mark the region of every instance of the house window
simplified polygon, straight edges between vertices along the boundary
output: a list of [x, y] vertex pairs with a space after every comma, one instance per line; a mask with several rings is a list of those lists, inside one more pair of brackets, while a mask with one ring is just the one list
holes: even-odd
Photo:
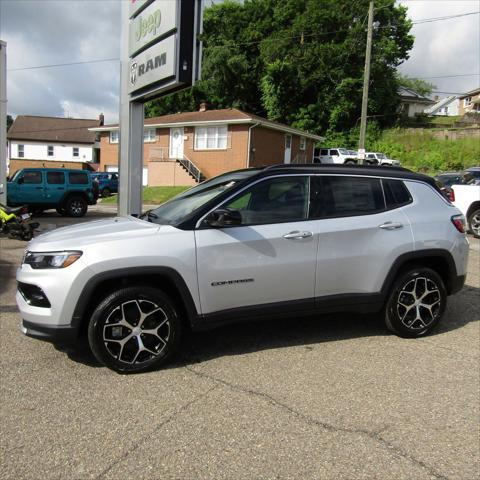
[[147, 129], [144, 129], [144, 142], [155, 142], [156, 138], [156, 130], [151, 128]]
[[306, 138], [302, 136], [300, 138], [300, 147], [299, 145], [300, 150], [305, 150], [306, 148]]
[[119, 132], [117, 131], [111, 131], [110, 134], [110, 143], [118, 143], [119, 141]]
[[19, 158], [23, 158], [24, 156], [24, 147], [23, 143], [21, 146], [19, 143], [18, 148], [18, 156]]
[[465, 107], [469, 106], [472, 102], [472, 97], [466, 97], [464, 100], [464, 105]]
[[444, 109], [445, 111], [446, 116], [448, 113], [448, 108], [450, 107], [445, 107]]
[[195, 127], [195, 149], [198, 150], [223, 149], [227, 149], [227, 141], [228, 131], [227, 126], [221, 126], [217, 127]]
[[73, 147], [73, 157], [79, 157], [79, 148], [77, 147]]
[[54, 146], [49, 145], [47, 148], [47, 156], [52, 157], [54, 156]]

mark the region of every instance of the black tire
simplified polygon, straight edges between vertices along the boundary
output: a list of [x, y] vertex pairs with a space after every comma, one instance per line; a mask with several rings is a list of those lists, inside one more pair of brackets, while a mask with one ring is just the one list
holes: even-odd
[[22, 239], [26, 241], [30, 241], [33, 237], [33, 232], [31, 230], [27, 230], [22, 233]]
[[71, 195], [67, 200], [65, 204], [65, 208], [66, 212], [69, 216], [78, 218], [84, 216], [87, 211], [88, 206], [86, 201], [84, 197], [77, 195]]
[[102, 190], [101, 195], [103, 197], [108, 197], [112, 194], [111, 193], [110, 189], [106, 187]]
[[480, 209], [476, 209], [468, 218], [468, 228], [475, 238], [480, 238]]
[[[154, 369], [166, 364], [175, 354], [179, 349], [182, 332], [182, 323], [177, 313], [174, 303], [161, 291], [150, 287], [138, 286], [120, 289], [106, 297], [95, 309], [88, 325], [88, 338], [91, 349], [95, 356], [102, 364], [115, 371], [125, 373], [138, 373]], [[123, 340], [127, 341], [122, 345]]]
[[434, 270], [424, 267], [414, 267], [402, 272], [394, 283], [386, 306], [385, 321], [387, 328], [398, 336], [406, 338], [414, 338], [426, 335], [438, 324], [444, 313], [447, 301], [447, 293], [442, 279]]
[[347, 160], [343, 163], [345, 164], [349, 164], [347, 165], [354, 164], [355, 166], [356, 162], [353, 160]]

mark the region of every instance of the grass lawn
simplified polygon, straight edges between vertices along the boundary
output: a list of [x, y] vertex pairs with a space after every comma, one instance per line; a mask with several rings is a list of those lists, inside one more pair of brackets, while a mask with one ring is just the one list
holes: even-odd
[[[143, 203], [150, 204], [161, 204], [185, 190], [190, 187], [183, 186], [169, 187], [163, 187], [160, 186], [156, 187], [143, 187]], [[112, 195], [109, 197], [101, 199], [101, 203], [106, 204], [115, 204], [117, 201], [117, 195]]]

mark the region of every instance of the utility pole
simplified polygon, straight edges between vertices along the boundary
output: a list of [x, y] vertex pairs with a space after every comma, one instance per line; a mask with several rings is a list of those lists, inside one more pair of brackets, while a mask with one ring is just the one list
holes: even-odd
[[6, 80], [7, 82], [6, 73], [6, 49], [7, 45], [5, 41], [0, 40], [0, 203], [6, 205], [7, 193], [7, 183], [6, 178], [7, 174], [6, 153], [6, 131], [7, 109]]
[[365, 154], [365, 142], [367, 119], [367, 113], [369, 89], [370, 68], [371, 58], [371, 51], [373, 31], [374, 0], [371, 0], [369, 6], [368, 25], [366, 51], [363, 91], [362, 102], [360, 132], [358, 155], [360, 159], [360, 164], [364, 164]]

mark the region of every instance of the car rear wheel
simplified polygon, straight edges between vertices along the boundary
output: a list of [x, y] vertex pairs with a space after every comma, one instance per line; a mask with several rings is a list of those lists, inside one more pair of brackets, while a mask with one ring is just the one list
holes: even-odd
[[104, 188], [101, 193], [101, 196], [104, 197], [108, 197], [112, 194], [111, 193], [109, 188]]
[[473, 235], [476, 238], [480, 238], [480, 209], [477, 209], [469, 216], [468, 221], [468, 226], [470, 231]]
[[447, 294], [444, 284], [440, 276], [433, 270], [423, 267], [417, 267], [404, 272], [399, 277], [393, 287], [386, 306], [385, 321], [387, 328], [401, 337], [412, 338], [423, 336], [432, 330], [439, 322], [446, 308]]
[[72, 217], [80, 217], [84, 216], [87, 211], [88, 206], [86, 201], [83, 197], [79, 196], [72, 196], [67, 199], [65, 209], [67, 214]]
[[177, 314], [175, 306], [162, 291], [148, 287], [128, 287], [116, 291], [103, 300], [96, 308], [91, 318], [88, 329], [88, 337], [90, 346], [95, 356], [101, 363], [118, 372], [129, 373], [138, 373], [162, 366], [170, 360], [179, 348], [182, 330], [181, 321]]
[[353, 160], [347, 160], [343, 163], [348, 164], [355, 164], [357, 163]]

